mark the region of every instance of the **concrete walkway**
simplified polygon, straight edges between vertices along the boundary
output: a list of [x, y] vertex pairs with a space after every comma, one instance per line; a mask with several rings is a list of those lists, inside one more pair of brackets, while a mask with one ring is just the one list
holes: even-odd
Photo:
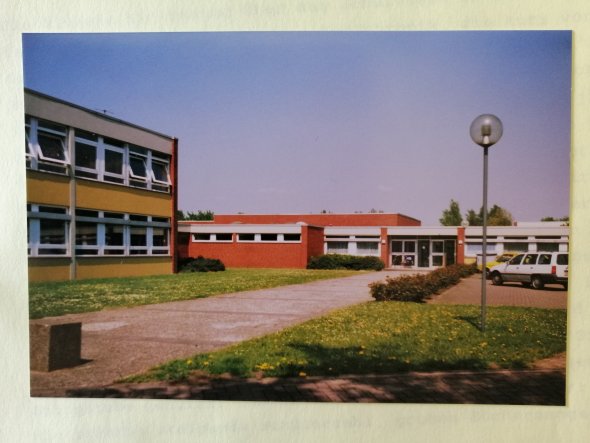
[[217, 296], [208, 298], [80, 314], [74, 314], [42, 320], [60, 322], [82, 322], [82, 357], [86, 363], [74, 368], [58, 370], [47, 373], [31, 371], [31, 396], [64, 396], [67, 389], [103, 386], [108, 385], [125, 376], [146, 371], [153, 366], [173, 359], [186, 357], [199, 353], [212, 351], [237, 342], [274, 332], [324, 314], [336, 309], [371, 300], [367, 285], [373, 281], [383, 280], [387, 276], [398, 276], [405, 271], [384, 271], [376, 273], [368, 273], [350, 277], [282, 287]]

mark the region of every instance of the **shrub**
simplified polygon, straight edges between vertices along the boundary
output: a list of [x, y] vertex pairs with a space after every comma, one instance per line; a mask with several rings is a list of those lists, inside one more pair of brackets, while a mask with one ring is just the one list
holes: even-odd
[[376, 301], [403, 301], [422, 302], [428, 296], [434, 294], [443, 289], [458, 283], [460, 279], [476, 273], [477, 269], [474, 265], [461, 265], [455, 264], [444, 268], [440, 268], [427, 274], [407, 275], [395, 278], [388, 277], [383, 281], [369, 284], [371, 295]]
[[316, 257], [311, 257], [307, 266], [308, 269], [340, 269], [363, 270], [382, 270], [384, 267], [384, 263], [379, 257], [371, 256], [358, 256], [338, 254], [327, 254]]
[[225, 271], [225, 266], [221, 260], [217, 259], [209, 258], [205, 258], [202, 256], [198, 256], [197, 258], [193, 258], [183, 259], [179, 264], [180, 272], [210, 272]]

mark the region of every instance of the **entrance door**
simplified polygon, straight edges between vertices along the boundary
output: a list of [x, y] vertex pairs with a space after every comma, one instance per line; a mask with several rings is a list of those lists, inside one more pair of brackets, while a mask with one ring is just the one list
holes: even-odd
[[391, 247], [392, 255], [392, 266], [407, 266], [405, 267], [415, 266], [416, 262], [416, 240], [393, 240], [392, 243], [392, 249]]
[[430, 267], [429, 259], [430, 253], [430, 240], [418, 240], [418, 247], [419, 251], [418, 256], [418, 267], [426, 268]]
[[441, 267], [445, 265], [444, 260], [444, 240], [432, 240], [432, 267]]

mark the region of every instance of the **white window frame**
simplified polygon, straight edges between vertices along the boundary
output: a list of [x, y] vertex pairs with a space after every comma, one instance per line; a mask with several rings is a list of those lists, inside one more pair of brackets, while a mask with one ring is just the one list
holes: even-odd
[[[151, 176], [152, 182], [157, 184], [171, 186], [169, 165], [169, 161], [158, 157], [157, 158], [152, 156], [149, 171]], [[167, 180], [165, 181], [160, 180], [156, 179], [155, 174], [153, 170], [153, 165], [157, 163], [164, 165], [166, 173]]]
[[[101, 176], [102, 180], [109, 183], [122, 184], [126, 184], [126, 149], [110, 145], [104, 142], [104, 138], [101, 136], [102, 145], [101, 154], [102, 152]], [[122, 170], [121, 174], [106, 171], [106, 151], [108, 150], [122, 154]], [[121, 182], [117, 181], [109, 181], [104, 177], [111, 177], [123, 180]]]
[[[70, 164], [70, 158], [67, 146], [67, 127], [63, 126], [64, 129], [64, 132], [57, 131], [49, 128], [43, 127], [41, 122], [37, 119], [31, 119], [31, 125], [35, 129], [33, 132], [35, 137], [34, 144], [39, 160], [48, 163], [56, 163], [65, 166]], [[44, 133], [45, 136], [49, 136], [58, 139], [61, 145], [64, 157], [64, 160], [56, 159], [50, 157], [46, 157], [39, 142], [39, 133]], [[62, 126], [57, 123], [51, 123], [57, 126]]]
[[[100, 143], [101, 137], [98, 137], [98, 141], [89, 140], [81, 136], [75, 135], [74, 144], [74, 149], [76, 149], [76, 143], [80, 143], [95, 147], [96, 151], [95, 166], [94, 170], [90, 168], [74, 165], [75, 171], [81, 171], [93, 174], [97, 174], [96, 175], [98, 179], [100, 176]], [[90, 177], [81, 176], [81, 178], [88, 178]]]
[[[56, 257], [65, 258], [70, 257], [71, 254], [69, 236], [69, 220], [63, 219], [55, 218], [64, 222], [64, 244], [49, 244], [41, 243], [41, 220], [43, 219], [50, 220], [54, 218], [39, 216], [36, 217], [32, 216], [28, 217], [29, 239], [28, 243], [29, 255], [31, 257], [39, 257], [46, 258]], [[64, 254], [41, 254], [40, 251], [48, 249], [64, 249]], [[30, 211], [32, 213], [42, 213], [39, 208], [41, 206], [52, 206], [48, 205], [31, 204]], [[68, 216], [68, 207], [56, 206], [56, 208], [65, 209], [64, 216]]]

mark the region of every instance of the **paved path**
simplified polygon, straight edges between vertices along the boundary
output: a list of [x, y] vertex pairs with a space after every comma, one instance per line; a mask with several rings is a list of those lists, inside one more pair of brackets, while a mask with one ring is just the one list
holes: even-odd
[[74, 368], [54, 371], [48, 373], [31, 371], [31, 396], [62, 396], [67, 388], [77, 388], [107, 385], [122, 377], [144, 371], [156, 365], [173, 359], [186, 357], [203, 352], [209, 352], [240, 341], [274, 332], [324, 314], [335, 309], [371, 300], [367, 286], [370, 282], [384, 279], [388, 275], [400, 275], [400, 271], [384, 271], [376, 273], [367, 273], [355, 276], [262, 290], [243, 292], [200, 299], [81, 314], [74, 314], [42, 320], [61, 322], [67, 321], [82, 322], [82, 358], [87, 362]]
[[[532, 288], [527, 288], [518, 283], [506, 283], [500, 286], [492, 285], [490, 281], [487, 281], [486, 292], [486, 305], [491, 306], [520, 306], [559, 309], [567, 309], [567, 296], [568, 292], [560, 285], [546, 285], [544, 290], [536, 290]], [[439, 304], [481, 304], [481, 274], [477, 274], [462, 280], [459, 284], [454, 286], [429, 300], [428, 303]]]

